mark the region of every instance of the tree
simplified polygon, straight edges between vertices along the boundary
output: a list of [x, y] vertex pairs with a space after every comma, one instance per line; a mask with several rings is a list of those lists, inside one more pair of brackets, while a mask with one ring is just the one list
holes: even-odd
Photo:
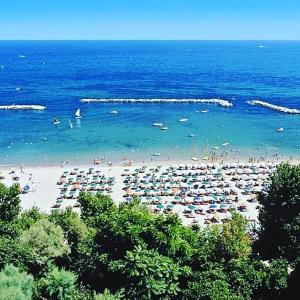
[[98, 193], [94, 195], [90, 193], [80, 193], [78, 200], [81, 206], [81, 218], [89, 225], [93, 226], [97, 220], [97, 216], [100, 216], [105, 213], [109, 212], [111, 213], [116, 210], [116, 206], [113, 201], [109, 196], [100, 194]]
[[18, 215], [21, 210], [20, 201], [19, 195], [20, 193], [19, 185], [15, 184], [10, 187], [6, 187], [4, 184], [0, 183], [0, 220], [10, 222], [14, 220]]
[[16, 222], [20, 230], [26, 230], [30, 228], [33, 224], [42, 219], [47, 217], [47, 215], [42, 213], [38, 207], [31, 207], [33, 208], [24, 211], [20, 213], [16, 221]]
[[63, 231], [60, 226], [54, 224], [45, 219], [41, 219], [34, 224], [27, 230], [22, 233], [19, 239], [20, 243], [25, 246], [29, 248], [38, 266], [43, 267], [49, 262], [54, 259], [62, 256], [70, 252], [69, 247], [65, 240], [64, 236]]
[[[185, 271], [169, 258], [161, 255], [157, 252], [153, 250], [148, 250], [138, 246], [132, 251], [128, 251], [123, 261], [114, 262], [112, 267], [117, 271], [120, 271], [124, 274], [128, 281], [125, 285], [125, 291], [127, 299], [170, 299], [178, 294], [179, 290], [179, 277]], [[186, 272], [188, 272], [186, 267]]]
[[282, 164], [277, 167], [276, 171], [271, 177], [271, 182], [267, 192], [260, 195], [259, 200], [262, 206], [259, 215], [259, 221], [261, 225], [258, 234], [259, 239], [256, 244], [256, 248], [264, 259], [278, 258], [286, 258], [291, 264], [300, 259], [300, 166], [292, 166], [288, 164]]
[[67, 271], [63, 269], [59, 270], [58, 268], [54, 268], [51, 272], [49, 272], [44, 280], [44, 284], [46, 292], [47, 298], [48, 299], [59, 300], [63, 300], [74, 299], [74, 295], [76, 291], [76, 283], [77, 277], [74, 273]]
[[72, 211], [71, 207], [61, 211], [53, 211], [49, 217], [49, 220], [58, 225], [63, 229], [65, 237], [70, 247], [70, 255], [66, 258], [69, 260], [61, 264], [65, 266], [68, 264], [72, 270], [77, 263], [80, 258], [79, 245], [87, 238], [89, 230], [87, 226], [76, 212]]
[[29, 248], [25, 246], [20, 244], [18, 240], [5, 237], [1, 237], [0, 240], [0, 268], [2, 268], [7, 264], [12, 264], [25, 270], [30, 270], [32, 265], [34, 264], [34, 259]]
[[122, 293], [115, 294], [115, 295], [111, 293], [108, 289], [105, 289], [103, 293], [101, 294], [95, 294], [93, 300], [118, 300], [122, 298], [120, 297], [124, 298], [123, 297]]
[[222, 225], [218, 240], [218, 246], [220, 251], [220, 255], [223, 255], [226, 259], [237, 258], [244, 258], [248, 256], [251, 252], [251, 240], [249, 235], [247, 232], [248, 221], [241, 215], [235, 212], [232, 217], [231, 221]]
[[220, 300], [218, 299], [227, 300], [243, 300], [243, 298], [233, 292], [229, 283], [227, 275], [221, 263], [214, 262], [210, 262], [204, 266], [204, 270], [195, 272], [192, 277], [188, 282], [188, 286], [185, 290], [182, 298], [188, 300]]
[[12, 265], [6, 265], [0, 273], [0, 300], [31, 300], [33, 291], [34, 282], [32, 276], [22, 272], [17, 268]]

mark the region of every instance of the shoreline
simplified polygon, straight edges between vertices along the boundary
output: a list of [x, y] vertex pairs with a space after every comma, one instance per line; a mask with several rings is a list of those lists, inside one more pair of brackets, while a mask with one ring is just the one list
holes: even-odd
[[242, 155], [237, 157], [233, 157], [211, 156], [207, 155], [203, 157], [198, 157], [197, 156], [198, 160], [192, 159], [196, 157], [186, 158], [164, 159], [158, 157], [152, 156], [149, 160], [149, 157], [145, 159], [135, 159], [131, 158], [118, 160], [112, 159], [111, 160], [107, 158], [98, 160], [100, 162], [96, 164], [93, 160], [89, 161], [91, 162], [78, 160], [62, 161], [61, 163], [55, 162], [49, 162], [41, 163], [43, 162], [31, 163], [22, 162], [14, 163], [0, 164], [0, 169], [17, 168], [23, 167], [24, 168], [30, 168], [67, 167], [89, 167], [93, 166], [101, 168], [104, 167], [112, 167], [116, 166], [121, 167], [131, 166], [138, 165], [136, 166], [149, 165], [155, 165], [162, 164], [160, 165], [182, 164], [182, 163], [189, 164], [214, 163], [218, 163], [222, 164], [229, 163], [237, 163], [241, 162], [243, 163], [254, 162], [252, 163], [267, 162], [276, 163], [289, 162], [293, 164], [300, 164], [300, 157], [290, 156], [274, 157], [262, 157]]

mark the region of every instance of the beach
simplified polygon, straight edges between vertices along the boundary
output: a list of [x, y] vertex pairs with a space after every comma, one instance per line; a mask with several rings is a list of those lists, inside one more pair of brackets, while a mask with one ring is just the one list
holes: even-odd
[[[137, 162], [136, 163], [127, 161], [112, 165], [102, 162], [98, 165], [90, 164], [76, 164], [48, 166], [2, 166], [0, 170], [2, 178], [0, 182], [9, 186], [14, 183], [18, 183], [23, 192], [20, 196], [23, 210], [36, 206], [42, 211], [48, 213], [55, 209], [63, 209], [71, 206], [75, 211], [80, 212], [80, 208], [77, 199], [80, 191], [89, 191], [93, 193], [99, 192], [110, 196], [116, 204], [123, 202], [131, 202], [135, 194], [154, 213], [177, 213], [186, 225], [190, 225], [194, 223], [201, 225], [212, 223], [206, 218], [214, 219], [217, 215], [217, 223], [224, 219], [230, 218], [229, 209], [236, 209], [252, 222], [257, 222], [258, 204], [256, 200], [256, 194], [266, 187], [268, 177], [275, 169], [277, 162], [252, 162], [242, 161], [238, 162], [230, 161], [223, 162], [219, 161], [211, 162], [204, 161], [200, 162], [188, 161], [158, 161]], [[299, 163], [299, 161], [293, 161], [289, 163]]]

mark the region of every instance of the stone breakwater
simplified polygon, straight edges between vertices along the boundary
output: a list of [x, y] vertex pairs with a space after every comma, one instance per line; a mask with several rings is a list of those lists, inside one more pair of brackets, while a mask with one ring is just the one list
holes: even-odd
[[0, 110], [45, 110], [46, 108], [45, 106], [37, 105], [1, 105], [0, 108]]
[[226, 100], [218, 99], [118, 99], [106, 98], [98, 99], [84, 98], [86, 99], [81, 99], [80, 102], [85, 103], [147, 103], [174, 103], [179, 104], [184, 103], [197, 104], [201, 103], [206, 104], [216, 104], [223, 107], [232, 107], [233, 105], [232, 103]]
[[299, 109], [289, 108], [272, 104], [270, 103], [258, 100], [251, 100], [253, 101], [248, 101], [249, 104], [252, 105], [260, 106], [274, 110], [284, 113], [293, 114], [300, 114], [300, 110]]

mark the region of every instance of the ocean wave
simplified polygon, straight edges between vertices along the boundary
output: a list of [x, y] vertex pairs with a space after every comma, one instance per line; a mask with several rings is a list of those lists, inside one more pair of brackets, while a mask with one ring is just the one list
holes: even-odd
[[45, 110], [46, 108], [45, 106], [37, 105], [1, 105], [0, 108], [0, 110]]
[[86, 99], [81, 99], [80, 102], [85, 103], [191, 103], [195, 104], [199, 103], [208, 104], [216, 104], [223, 107], [232, 107], [233, 105], [232, 103], [226, 100], [220, 99], [192, 99], [194, 98], [188, 99], [169, 99], [163, 98], [159, 99], [148, 99], [136, 98], [132, 99], [126, 98], [122, 99], [121, 97], [120, 99], [114, 98], [103, 98], [99, 99], [85, 98]]
[[253, 105], [260, 106], [274, 110], [284, 113], [293, 114], [300, 114], [300, 110], [298, 109], [275, 105], [264, 101], [258, 100], [252, 100], [247, 102], [248, 104]]

